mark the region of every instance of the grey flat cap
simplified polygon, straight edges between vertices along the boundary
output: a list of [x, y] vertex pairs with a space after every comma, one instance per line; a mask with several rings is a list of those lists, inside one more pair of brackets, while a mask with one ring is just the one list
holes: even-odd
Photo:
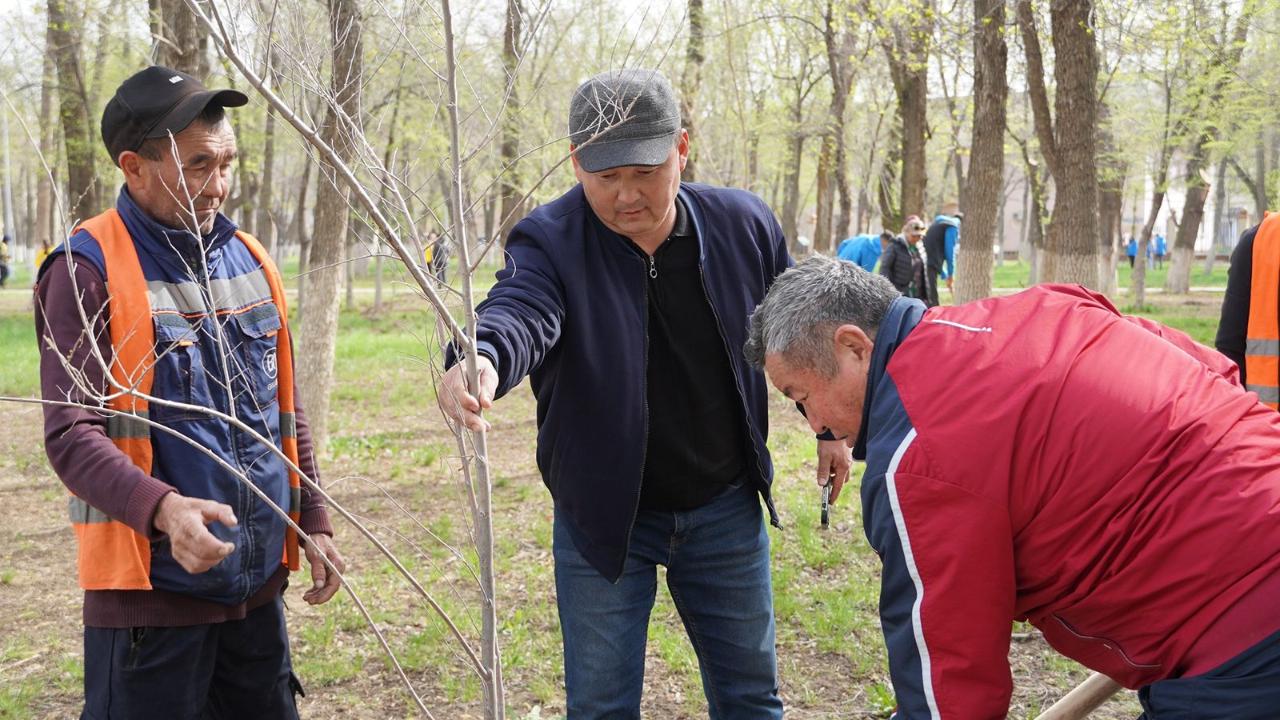
[[630, 69], [602, 73], [591, 78], [577, 88], [570, 103], [569, 131], [579, 165], [588, 172], [599, 172], [620, 166], [639, 165], [658, 165], [665, 162], [681, 128], [680, 110], [670, 83], [657, 70]]

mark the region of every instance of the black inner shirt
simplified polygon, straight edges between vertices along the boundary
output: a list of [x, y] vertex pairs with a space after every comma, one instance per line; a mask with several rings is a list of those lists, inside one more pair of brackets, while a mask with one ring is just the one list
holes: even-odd
[[676, 199], [676, 221], [670, 236], [650, 258], [636, 247], [649, 262], [648, 295], [648, 352], [647, 375], [648, 437], [640, 501], [641, 509], [675, 511], [699, 508], [742, 477], [745, 467], [745, 434], [742, 401], [733, 376], [727, 351], [702, 282], [698, 240], [682, 201]]

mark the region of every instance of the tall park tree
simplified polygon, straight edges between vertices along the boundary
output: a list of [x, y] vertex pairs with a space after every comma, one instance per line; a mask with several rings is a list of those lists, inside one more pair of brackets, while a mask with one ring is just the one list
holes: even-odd
[[1017, 10], [1027, 61], [1027, 80], [1041, 153], [1053, 178], [1056, 192], [1040, 268], [1041, 279], [1053, 282], [1073, 282], [1092, 287], [1096, 286], [1099, 236], [1096, 146], [1098, 62], [1094, 36], [1091, 27], [1093, 0], [1051, 0], [1050, 12], [1054, 54], [1055, 103], [1056, 125], [1050, 112], [1034, 10], [1029, 0], [1019, 0]]
[[879, 15], [882, 22], [880, 40], [889, 68], [897, 99], [897, 115], [900, 149], [897, 155], [901, 163], [900, 192], [896, 214], [883, 218], [885, 227], [898, 228], [907, 215], [925, 213], [925, 193], [927, 184], [926, 163], [928, 94], [927, 89], [928, 62], [933, 32], [933, 0], [907, 0], [901, 3], [894, 3], [880, 9]]
[[1186, 198], [1180, 224], [1173, 244], [1171, 261], [1164, 288], [1166, 292], [1185, 293], [1189, 291], [1192, 257], [1202, 221], [1209, 186], [1203, 175], [1209, 168], [1210, 146], [1218, 140], [1219, 124], [1215, 119], [1229, 89], [1237, 82], [1236, 74], [1245, 45], [1252, 16], [1256, 9], [1255, 0], [1246, 0], [1232, 32], [1228, 36], [1226, 12], [1222, 18], [1222, 27], [1209, 54], [1210, 59], [1204, 78], [1206, 84], [1189, 107], [1192, 112], [1185, 116], [1191, 133], [1191, 139], [1186, 168]]
[[1004, 38], [1005, 0], [974, 0], [974, 94], [975, 110], [971, 157], [966, 189], [964, 195], [966, 204], [965, 241], [960, 244], [955, 285], [955, 302], [965, 302], [989, 296], [991, 287], [992, 248], [1003, 185], [1007, 87], [1007, 46]]
[[150, 15], [150, 29], [154, 44], [154, 59], [157, 64], [185, 72], [202, 80], [207, 79], [210, 69], [210, 57], [208, 49], [208, 35], [186, 4], [185, 0], [148, 0]]
[[682, 173], [682, 181], [691, 182], [697, 181], [697, 158], [699, 145], [696, 141], [696, 113], [705, 53], [704, 13], [702, 0], [689, 0], [687, 13], [689, 34], [687, 42], [685, 64], [682, 71], [681, 82], [680, 105], [682, 126], [688, 131], [691, 140], [689, 157]]
[[96, 213], [95, 178], [94, 160], [96, 148], [90, 123], [86, 90], [80, 59], [80, 30], [72, 25], [73, 19], [81, 15], [69, 5], [69, 0], [48, 0], [48, 39], [51, 45], [48, 50], [54, 57], [58, 85], [59, 113], [63, 129], [65, 153], [67, 162], [67, 207], [72, 223], [87, 219]]
[[[853, 79], [853, 55], [855, 47], [854, 18], [849, 17], [851, 11], [845, 3], [826, 0], [822, 30], [832, 88], [827, 124], [823, 131], [817, 171], [817, 202], [814, 248], [833, 253], [837, 242], [845, 236], [851, 223], [852, 203], [849, 190], [845, 130], [845, 115]], [[840, 205], [838, 218], [833, 217], [836, 197]]]
[[516, 82], [517, 70], [520, 60], [519, 52], [522, 44], [523, 10], [521, 0], [506, 0], [502, 61], [508, 95], [504, 114], [500, 155], [502, 163], [500, 187], [501, 199], [500, 209], [501, 225], [500, 232], [504, 242], [510, 231], [522, 214], [521, 174], [518, 161], [520, 132], [520, 99]]
[[46, 51], [43, 56], [39, 117], [39, 155], [49, 160], [49, 172], [37, 172], [36, 206], [34, 227], [36, 242], [54, 245], [60, 232], [54, 221], [54, 173], [58, 172], [52, 159], [57, 156], [54, 150], [57, 126], [54, 121], [53, 104], [56, 91], [56, 72], [52, 21], [46, 24]]
[[[327, 417], [332, 384], [341, 289], [347, 245], [349, 210], [349, 187], [338, 183], [330, 166], [322, 164], [321, 178], [318, 183], [314, 226], [316, 230], [309, 247], [309, 276], [306, 295], [302, 299], [301, 345], [297, 360], [297, 374], [301, 395], [309, 417], [316, 446], [323, 449], [327, 435]], [[333, 94], [322, 132], [326, 143], [335, 149], [343, 162], [349, 163], [355, 154], [354, 140], [361, 132], [361, 91], [363, 76], [362, 20], [356, 0], [327, 0], [332, 44], [331, 90]]]

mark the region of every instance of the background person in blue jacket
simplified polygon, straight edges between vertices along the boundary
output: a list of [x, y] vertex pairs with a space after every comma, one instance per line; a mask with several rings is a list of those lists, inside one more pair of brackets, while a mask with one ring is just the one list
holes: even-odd
[[[764, 202], [748, 192], [679, 182], [690, 149], [672, 87], [657, 71], [635, 69], [600, 74], [583, 83], [571, 98], [569, 124], [573, 165], [580, 184], [518, 222], [507, 239], [507, 265], [478, 311], [479, 389], [469, 389], [455, 353], [449, 351], [439, 393], [442, 410], [471, 429], [488, 428], [480, 413], [529, 374], [538, 409], [537, 462], [555, 503], [553, 547], [557, 596], [563, 639], [568, 718], [639, 718], [648, 621], [655, 597], [657, 565], [666, 565], [668, 586], [698, 656], [711, 718], [782, 718], [777, 682], [768, 536], [762, 520], [761, 496], [777, 524], [770, 492], [772, 467], [767, 447], [767, 390], [762, 374], [748, 366], [742, 353], [749, 312], [790, 262], [779, 223]], [[847, 444], [825, 443], [818, 472], [842, 483], [850, 462]]]
[[954, 205], [949, 205], [935, 217], [924, 238], [924, 249], [930, 273], [935, 287], [939, 278], [945, 282], [948, 290], [952, 290], [955, 270], [955, 249], [959, 238], [960, 226], [963, 215], [956, 210]]
[[837, 258], [857, 264], [869, 272], [873, 271], [883, 252], [892, 242], [894, 238], [893, 234], [886, 231], [877, 236], [873, 234], [860, 234], [842, 241], [837, 250]]
[[1167, 242], [1164, 234], [1157, 234], [1154, 243], [1154, 253], [1155, 267], [1162, 268], [1167, 254]]

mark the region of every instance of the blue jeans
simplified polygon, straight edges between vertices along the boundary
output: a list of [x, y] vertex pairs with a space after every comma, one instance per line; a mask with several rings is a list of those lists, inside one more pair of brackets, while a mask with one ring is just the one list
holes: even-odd
[[639, 718], [648, 623], [657, 588], [657, 564], [667, 567], [667, 585], [698, 658], [710, 719], [782, 718], [782, 704], [778, 694], [768, 538], [757, 493], [748, 486], [731, 488], [700, 509], [681, 512], [640, 511], [635, 520], [622, 577], [611, 584], [581, 556], [574, 542], [573, 532], [557, 511], [554, 526], [554, 549], [557, 596], [563, 637], [568, 720]]

